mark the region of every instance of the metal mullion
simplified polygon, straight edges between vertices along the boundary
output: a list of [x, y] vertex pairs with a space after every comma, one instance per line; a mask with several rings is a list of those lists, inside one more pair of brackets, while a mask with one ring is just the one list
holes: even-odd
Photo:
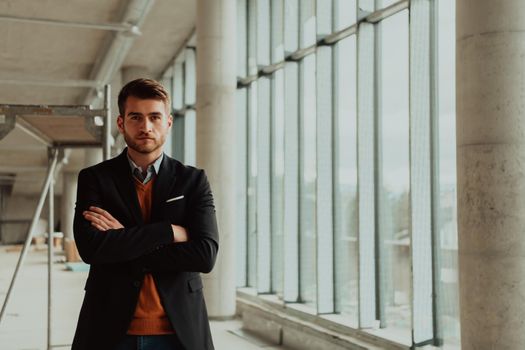
[[316, 119], [317, 145], [316, 149], [317, 155], [317, 191], [316, 195], [317, 209], [317, 233], [316, 237], [317, 261], [317, 310], [318, 314], [334, 313], [334, 268], [333, 239], [334, 228], [333, 215], [333, 132], [332, 124], [333, 120], [333, 110], [332, 59], [332, 48], [327, 46], [317, 48], [316, 61], [316, 79], [317, 115]]
[[[269, 83], [269, 114], [267, 115], [268, 123], [268, 129], [269, 173], [269, 178], [268, 176], [269, 184], [268, 190], [269, 198], [269, 212], [268, 214], [269, 224], [269, 288], [268, 293], [275, 293], [275, 287], [274, 278], [276, 269], [275, 267], [274, 253], [275, 236], [274, 238], [275, 230], [275, 218], [273, 214], [274, 206], [274, 187], [275, 189], [274, 178], [275, 163], [274, 160], [274, 140], [275, 134], [273, 130], [275, 123], [275, 96], [274, 98], [275, 89], [274, 85], [275, 81], [275, 75], [267, 76]], [[272, 51], [270, 46], [270, 62], [271, 60], [271, 53]], [[271, 33], [270, 35], [270, 44], [271, 42]]]
[[439, 61], [438, 57], [439, 33], [439, 8], [437, 0], [432, 0], [430, 11], [430, 89], [431, 147], [431, 175], [432, 217], [433, 276], [433, 321], [434, 345], [439, 346], [443, 345], [443, 330], [441, 326], [441, 313], [443, 309], [443, 292], [441, 286], [441, 280], [440, 271], [442, 266], [441, 261], [440, 249], [441, 241], [440, 197], [439, 164], [439, 89]]
[[[54, 239], [54, 190], [55, 174], [49, 183], [47, 199], [48, 199], [48, 259], [47, 263], [48, 273], [48, 285], [47, 322], [47, 349], [50, 350], [52, 347], [52, 323], [53, 317], [52, 313], [53, 299], [53, 263], [54, 253], [53, 249]], [[50, 152], [49, 164], [51, 165], [54, 160], [54, 155]], [[58, 152], [58, 150], [52, 150], [52, 152]]]
[[[386, 303], [386, 293], [388, 286], [388, 274], [386, 262], [386, 248], [383, 237], [385, 238], [383, 221], [385, 218], [386, 211], [384, 197], [383, 181], [382, 122], [383, 118], [382, 107], [382, 90], [383, 92], [382, 79], [383, 75], [382, 68], [382, 23], [380, 22], [374, 25], [374, 102], [375, 107], [374, 111], [375, 125], [374, 135], [375, 141], [375, 209], [375, 233], [376, 241], [375, 246], [376, 268], [376, 317], [379, 321], [379, 328], [387, 328], [387, 323], [385, 307]], [[376, 8], [380, 8], [383, 0], [375, 0], [375, 4]]]
[[299, 88], [299, 70], [298, 63], [294, 62], [287, 62], [284, 70], [285, 78], [285, 158], [284, 214], [284, 226], [286, 257], [286, 261], [284, 269], [284, 295], [283, 297], [285, 302], [297, 302], [299, 297], [299, 96], [298, 92]]
[[[357, 153], [358, 173], [358, 204], [359, 208], [358, 259], [358, 292], [359, 328], [369, 328], [374, 327], [376, 319], [376, 303], [375, 238], [375, 139], [375, 131], [374, 120], [375, 112], [374, 89], [374, 27], [371, 23], [363, 23], [359, 24], [357, 40], [357, 73], [358, 91], [357, 102], [358, 107], [357, 120], [358, 149]], [[363, 9], [373, 10], [374, 2], [369, 0], [360, 0], [357, 6]]]
[[434, 337], [433, 298], [432, 240], [431, 163], [431, 120], [430, 77], [430, 0], [411, 0], [410, 5], [410, 32], [409, 56], [410, 60], [410, 162], [410, 207], [411, 221], [410, 221], [412, 280], [412, 341], [414, 346], [424, 345], [432, 342]]
[[340, 45], [334, 45], [332, 58], [333, 72], [333, 131], [333, 175], [334, 191], [333, 195], [334, 235], [334, 245], [333, 249], [334, 259], [334, 313], [341, 313], [342, 295], [340, 272], [342, 268], [349, 268], [341, 264], [337, 264], [340, 259], [340, 249], [337, 249], [338, 239], [341, 234], [341, 230], [338, 224], [342, 215], [349, 215], [349, 213], [343, 213], [340, 207], [341, 199], [339, 174], [340, 164], [340, 155], [342, 150], [340, 148], [340, 135], [338, 131], [340, 127], [339, 117], [341, 118], [339, 106], [340, 103], [339, 92], [340, 94], [339, 81], [344, 78], [339, 70], [339, 65], [341, 58], [340, 49]]

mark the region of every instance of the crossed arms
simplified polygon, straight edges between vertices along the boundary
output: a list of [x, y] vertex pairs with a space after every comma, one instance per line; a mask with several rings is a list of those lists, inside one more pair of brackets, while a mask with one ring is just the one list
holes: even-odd
[[[82, 213], [85, 219], [91, 223], [97, 230], [105, 232], [111, 229], [122, 229], [125, 227], [107, 211], [98, 207], [92, 206], [87, 210]], [[181, 226], [172, 224], [173, 238], [173, 243], [182, 242], [186, 242], [188, 239], [187, 232], [185, 228]]]
[[131, 262], [149, 270], [187, 271], [208, 272], [213, 268], [218, 250], [218, 233], [212, 194], [205, 174], [201, 171], [196, 182], [195, 194], [187, 209], [188, 216], [187, 227], [172, 225], [169, 220], [131, 227], [125, 227], [106, 210], [102, 209], [102, 190], [98, 184], [95, 175], [91, 169], [85, 169], [80, 172], [78, 180], [77, 205], [75, 210], [74, 229], [75, 239], [82, 259], [88, 264], [100, 264], [126, 262]]

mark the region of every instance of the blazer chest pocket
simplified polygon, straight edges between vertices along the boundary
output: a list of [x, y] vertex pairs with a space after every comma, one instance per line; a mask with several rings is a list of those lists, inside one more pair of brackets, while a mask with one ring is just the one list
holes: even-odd
[[171, 196], [165, 201], [164, 206], [164, 214], [165, 218], [169, 219], [172, 224], [179, 224], [183, 223], [185, 214], [186, 200], [183, 195], [178, 195], [176, 196]]

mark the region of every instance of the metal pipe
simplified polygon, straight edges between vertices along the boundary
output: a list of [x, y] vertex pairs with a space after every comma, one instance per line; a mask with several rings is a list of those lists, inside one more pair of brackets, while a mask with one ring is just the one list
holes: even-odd
[[51, 163], [50, 163], [46, 177], [36, 209], [21, 253], [18, 261], [8, 290], [2, 308], [0, 312], [0, 325], [2, 321], [5, 314], [6, 308], [10, 298], [11, 293], [13, 289], [19, 271], [24, 261], [27, 254], [28, 249], [30, 245], [33, 232], [39, 219], [50, 184], [53, 178], [57, 163], [58, 155], [58, 150], [54, 149]]
[[[103, 84], [109, 83], [114, 76], [116, 71], [120, 69], [121, 65], [132, 46], [135, 38], [131, 36], [120, 35], [116, 35], [112, 36], [107, 43], [107, 47], [101, 56], [101, 60], [96, 63], [90, 75], [90, 78]], [[154, 0], [134, 0], [126, 2], [127, 6], [121, 21], [124, 23], [133, 23], [137, 28], [141, 27], [155, 2]], [[98, 99], [95, 89], [90, 89], [84, 99], [84, 104], [93, 104]]]
[[5, 21], [23, 23], [28, 23], [60, 26], [81, 28], [90, 29], [105, 30], [121, 32], [128, 32], [134, 35], [140, 35], [140, 33], [136, 27], [132, 25], [125, 23], [100, 23], [78, 22], [66, 21], [51, 19], [38, 18], [20, 17], [1, 15], [0, 17], [0, 21]]
[[[51, 350], [52, 346], [51, 344], [52, 328], [52, 278], [53, 274], [52, 270], [53, 264], [54, 232], [54, 175], [49, 183], [48, 196], [48, 264], [48, 303], [47, 326], [47, 349]], [[54, 158], [56, 159], [59, 150], [55, 150]]]
[[99, 82], [92, 80], [81, 80], [83, 79], [71, 80], [66, 79], [64, 80], [52, 80], [30, 79], [18, 79], [0, 79], [0, 85], [6, 85], [41, 86], [64, 87], [86, 87], [97, 88], [101, 85]]

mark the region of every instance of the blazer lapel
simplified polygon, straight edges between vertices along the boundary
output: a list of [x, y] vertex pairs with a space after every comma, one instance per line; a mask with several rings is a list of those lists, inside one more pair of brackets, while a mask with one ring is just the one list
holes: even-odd
[[151, 215], [151, 219], [156, 219], [159, 214], [160, 214], [162, 206], [171, 193], [176, 177], [174, 163], [165, 153], [163, 159], [153, 186], [153, 195]]
[[133, 179], [130, 166], [127, 157], [127, 147], [120, 155], [118, 158], [117, 167], [114, 173], [114, 181], [121, 195], [123, 200], [129, 208], [132, 218], [140, 225], [144, 224]]

